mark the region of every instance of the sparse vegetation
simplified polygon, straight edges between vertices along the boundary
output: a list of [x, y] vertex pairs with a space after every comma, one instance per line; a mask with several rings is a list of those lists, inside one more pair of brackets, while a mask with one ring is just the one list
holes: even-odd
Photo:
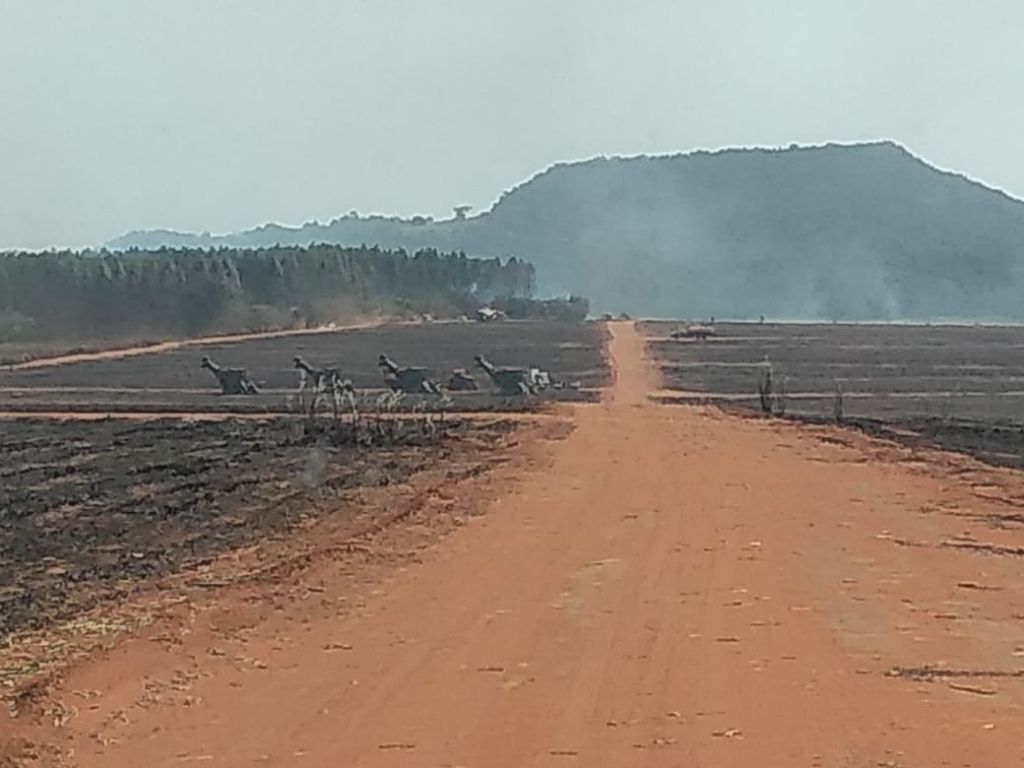
[[773, 370], [770, 362], [766, 360], [760, 369], [758, 381], [758, 393], [761, 410], [764, 415], [771, 415], [772, 411], [773, 391], [774, 387], [773, 378]]
[[775, 414], [783, 418], [786, 414], [788, 403], [787, 399], [788, 395], [788, 377], [782, 374], [778, 379], [778, 384], [775, 396]]
[[843, 391], [837, 378], [834, 382], [833, 407], [832, 415], [833, 421], [837, 424], [842, 424], [844, 420], [844, 404]]
[[758, 378], [758, 400], [762, 414], [769, 416], [775, 415], [785, 417], [788, 405], [788, 378], [784, 375], [778, 373], [772, 363], [766, 358], [760, 366]]

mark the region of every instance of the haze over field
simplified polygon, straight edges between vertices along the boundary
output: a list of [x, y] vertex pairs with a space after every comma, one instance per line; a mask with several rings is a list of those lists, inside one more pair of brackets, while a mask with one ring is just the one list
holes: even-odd
[[111, 243], [116, 247], [258, 247], [328, 242], [352, 245], [371, 242], [411, 250], [430, 246], [482, 256], [515, 255], [529, 258], [537, 267], [537, 283], [541, 293], [582, 292], [593, 300], [596, 309], [669, 317], [698, 316], [843, 320], [1024, 319], [1024, 203], [959, 176], [938, 171], [894, 143], [777, 150], [737, 150], [651, 158], [603, 159], [554, 167], [504, 195], [490, 212], [463, 220], [428, 221], [349, 216], [297, 228], [263, 227], [223, 238], [163, 232], [135, 233]]
[[[782, 147], [895, 140], [935, 166], [956, 170], [1012, 195], [1024, 195], [1024, 156], [1012, 151], [1024, 126], [1024, 61], [1017, 53], [1024, 5], [1007, 0], [979, 4], [819, 0], [772, 4], [743, 0], [715, 4], [654, 0], [621, 5], [578, 1], [501, 4], [446, 0], [431, 3], [237, 0], [164, 2], [153, 0], [0, 0], [0, 213], [0, 248], [94, 247], [131, 230], [236, 233], [277, 221], [289, 226], [332, 221], [348, 212], [443, 219], [460, 203], [485, 211], [508, 189], [553, 165], [594, 157], [675, 153], [734, 146]], [[654, 247], [648, 250], [631, 223], [589, 208], [584, 243], [560, 221], [536, 228], [520, 219], [497, 235], [462, 238], [440, 230], [427, 240], [535, 260], [542, 289], [593, 293], [599, 307], [655, 313], [773, 314], [790, 317], [1011, 317], [1007, 297], [1017, 289], [1017, 214], [1003, 197], [963, 191], [896, 151], [870, 171], [937, 195], [908, 201], [870, 183], [844, 193], [845, 177], [824, 201], [753, 179], [745, 196], [741, 165], [761, 157], [725, 155], [713, 173], [733, 180], [717, 203], [692, 188], [683, 207], [660, 197], [641, 223]], [[695, 166], [677, 158], [660, 164], [598, 162], [545, 175], [530, 187], [587, 177], [588, 183], [611, 183], [594, 202], [622, 214], [652, 195], [644, 175], [689, 175]], [[945, 204], [962, 193], [1001, 228], [992, 234]], [[740, 243], [721, 242], [724, 210], [741, 205]], [[770, 209], [783, 217], [767, 248], [753, 254]], [[937, 261], [923, 261], [934, 223], [945, 228]], [[977, 259], [982, 264], [966, 299], [953, 289]], [[744, 301], [767, 280], [783, 283], [766, 301]], [[615, 203], [617, 181], [628, 185], [631, 200]], [[830, 216], [808, 234], [801, 218]], [[363, 243], [366, 226], [340, 242]], [[848, 201], [865, 194], [874, 213]], [[381, 241], [405, 242], [388, 228]], [[700, 252], [699, 266], [682, 257]], [[832, 157], [813, 173], [827, 174]], [[584, 254], [609, 248], [594, 261]]]

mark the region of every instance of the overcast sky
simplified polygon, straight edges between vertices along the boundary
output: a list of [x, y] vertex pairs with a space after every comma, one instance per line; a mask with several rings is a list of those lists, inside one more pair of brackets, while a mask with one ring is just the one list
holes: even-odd
[[732, 145], [773, 145], [894, 138], [930, 161], [1024, 196], [1024, 3], [1017, 0], [715, 0], [514, 0], [159, 0], [0, 0], [0, 248], [96, 244], [130, 229], [161, 227], [222, 232], [274, 221], [292, 224], [358, 211], [446, 216], [455, 203], [488, 208], [501, 191], [555, 162], [608, 154], [664, 153]]

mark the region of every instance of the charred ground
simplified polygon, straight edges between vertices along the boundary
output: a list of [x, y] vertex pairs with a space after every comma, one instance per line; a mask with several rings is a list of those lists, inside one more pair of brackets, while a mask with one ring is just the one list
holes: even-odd
[[987, 326], [830, 325], [719, 323], [716, 338], [701, 342], [668, 338], [678, 323], [648, 322], [642, 325], [653, 357], [658, 360], [667, 391], [662, 397], [674, 402], [705, 402], [759, 412], [758, 380], [761, 373], [770, 363], [776, 390], [776, 414], [813, 421], [835, 420], [837, 388], [840, 394], [843, 423], [914, 445], [934, 445], [971, 454], [994, 464], [1024, 467], [1024, 328]]
[[[593, 393], [570, 389], [550, 397], [499, 398], [479, 371], [482, 392], [456, 396], [442, 408], [429, 398], [414, 398], [400, 407], [375, 405], [383, 386], [376, 357], [384, 351], [404, 363], [430, 366], [440, 378], [453, 367], [468, 367], [479, 350], [501, 363], [537, 365], [549, 369], [556, 378], [598, 387], [607, 377], [600, 324], [526, 323], [402, 325], [248, 341], [4, 372], [0, 428], [0, 629], [0, 681], [14, 693], [50, 668], [91, 636], [123, 630], [109, 610], [156, 591], [168, 600], [212, 569], [221, 574], [213, 582], [252, 577], [294, 555], [298, 532], [329, 524], [331, 546], [366, 548], [365, 538], [400, 525], [412, 516], [428, 527], [454, 500], [435, 507], [419, 487], [429, 479], [446, 494], [503, 461], [506, 450], [541, 422], [517, 419], [513, 411], [536, 411], [560, 396], [583, 400]], [[290, 403], [298, 377], [291, 361], [296, 353], [321, 364], [340, 365], [361, 391], [358, 413], [299, 415]], [[202, 354], [248, 368], [263, 390], [257, 397], [216, 395], [216, 381], [197, 365]], [[365, 493], [379, 491], [384, 496], [367, 503]], [[62, 411], [58, 418], [32, 411]], [[466, 411], [508, 411], [494, 416]]]
[[[291, 401], [299, 380], [292, 359], [299, 354], [314, 365], [337, 367], [371, 403], [384, 387], [377, 361], [380, 354], [387, 354], [403, 365], [424, 366], [443, 383], [455, 368], [468, 368], [481, 384], [479, 393], [453, 393], [452, 410], [520, 410], [538, 405], [497, 398], [482, 371], [473, 370], [473, 355], [485, 354], [499, 365], [533, 365], [549, 370], [556, 379], [580, 385], [581, 389], [549, 394], [548, 399], [593, 400], [595, 389], [606, 383], [607, 373], [602, 353], [604, 329], [600, 324], [541, 321], [516, 322], [399, 324], [186, 347], [158, 353], [38, 368], [0, 370], [0, 411], [102, 411], [287, 413], [294, 410]], [[257, 397], [215, 397], [216, 383], [199, 365], [201, 355], [208, 355], [221, 365], [245, 367], [262, 392]]]
[[[0, 437], [0, 452], [4, 457], [0, 495], [0, 582], [6, 585], [0, 603], [0, 638], [21, 629], [37, 629], [107, 598], [132, 592], [147, 580], [201, 564], [225, 551], [283, 533], [315, 517], [323, 507], [338, 503], [343, 517], [345, 494], [356, 488], [399, 484], [423, 469], [486, 454], [514, 429], [512, 421], [477, 424], [450, 419], [438, 426], [408, 421], [366, 425], [367, 437], [355, 444], [347, 428], [338, 436], [332, 424], [308, 424], [292, 420], [194, 422], [166, 420], [136, 423], [121, 421], [7, 422]], [[371, 522], [353, 517], [353, 531]]]

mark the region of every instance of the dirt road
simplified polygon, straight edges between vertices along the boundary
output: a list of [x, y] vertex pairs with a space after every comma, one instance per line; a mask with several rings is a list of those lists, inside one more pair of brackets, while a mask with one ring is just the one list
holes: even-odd
[[[573, 407], [576, 430], [526, 473], [496, 491], [485, 513], [335, 616], [319, 609], [341, 589], [328, 574], [304, 606], [279, 607], [235, 637], [199, 631], [129, 642], [75, 671], [66, 683], [67, 733], [80, 766], [525, 766], [831, 766], [846, 768], [1024, 765], [1024, 601], [1018, 528], [990, 524], [1020, 480], [1010, 472], [974, 470], [969, 462], [935, 466], [865, 438], [648, 403], [645, 395], [656, 387], [643, 356], [643, 345], [630, 324], [616, 324], [610, 347], [617, 381], [602, 405]], [[254, 610], [254, 603], [225, 598], [218, 610], [223, 624]]]
[[16, 371], [29, 370], [88, 362], [118, 359], [157, 354], [184, 348], [211, 345], [237, 343], [248, 341], [318, 334], [328, 334], [351, 330], [375, 327], [383, 324], [381, 319], [366, 322], [298, 329], [287, 329], [281, 330], [212, 336], [166, 341], [149, 344], [42, 357], [7, 366], [9, 370]]

